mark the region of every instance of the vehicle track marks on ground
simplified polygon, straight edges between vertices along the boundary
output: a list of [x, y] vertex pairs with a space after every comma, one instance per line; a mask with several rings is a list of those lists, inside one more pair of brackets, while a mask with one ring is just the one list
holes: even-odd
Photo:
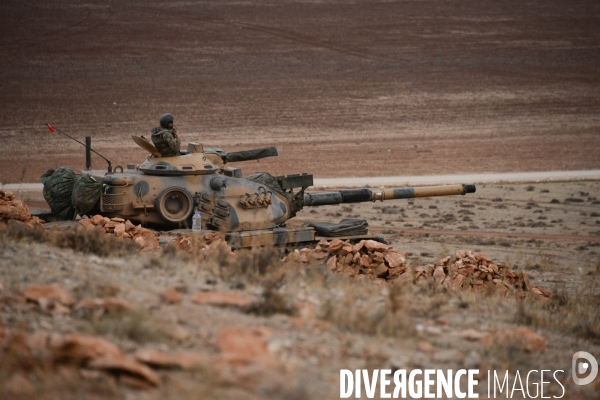
[[[88, 21], [93, 20], [92, 15], [92, 10], [88, 8], [86, 15], [80, 20], [66, 27], [47, 32], [35, 39], [24, 39], [28, 42], [23, 43], [17, 41], [17, 43], [12, 46], [7, 46], [6, 51], [12, 53], [16, 53], [21, 50], [34, 48], [34, 47], [83, 34], [100, 27], [106, 24], [113, 17], [114, 13], [111, 7], [106, 7], [105, 10], [109, 12], [102, 20], [95, 24], [85, 27]], [[78, 27], [81, 27], [85, 29], [78, 30]]]
[[[348, 55], [371, 60], [377, 60], [401, 62], [407, 61], [402, 59], [394, 57], [372, 54], [363, 49], [350, 46], [333, 44], [308, 35], [305, 35], [289, 30], [262, 25], [248, 22], [232, 20], [214, 15], [210, 15], [205, 12], [201, 12], [198, 14], [192, 14], [185, 12], [170, 11], [171, 14], [175, 14], [179, 18], [197, 21], [201, 21], [218, 25], [233, 27], [261, 33], [310, 46], [329, 50]], [[137, 9], [145, 12], [162, 15], [163, 11], [157, 9], [146, 7], [134, 7]]]

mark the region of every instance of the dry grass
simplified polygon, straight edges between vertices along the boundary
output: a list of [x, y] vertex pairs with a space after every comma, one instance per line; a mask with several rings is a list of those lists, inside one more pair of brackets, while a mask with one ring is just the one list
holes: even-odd
[[343, 331], [362, 333], [372, 335], [390, 336], [406, 338], [414, 334], [414, 322], [407, 308], [408, 300], [406, 292], [394, 287], [387, 288], [382, 292], [381, 288], [374, 286], [370, 282], [360, 283], [348, 281], [336, 285], [335, 295], [325, 301], [320, 310], [320, 318], [330, 322]]
[[139, 246], [133, 242], [119, 239], [105, 234], [99, 230], [95, 229], [87, 229], [77, 224], [61, 229], [44, 230], [40, 229], [32, 229], [21, 224], [10, 224], [8, 225], [0, 226], [0, 241], [9, 240], [20, 242], [47, 243], [60, 248], [65, 248], [84, 253], [97, 255], [102, 257], [113, 256], [121, 256], [139, 251]]
[[90, 333], [97, 335], [129, 340], [139, 343], [158, 342], [165, 341], [168, 337], [161, 327], [157, 325], [155, 321], [151, 321], [150, 316], [144, 310], [129, 311], [114, 313], [109, 313], [99, 318], [94, 318], [91, 314], [83, 316], [89, 321]]
[[596, 344], [600, 343], [600, 296], [595, 293], [597, 282], [597, 275], [581, 286], [573, 296], [564, 291], [557, 293], [555, 297], [546, 303], [533, 301], [520, 302], [513, 318], [516, 323], [559, 332], [567, 335], [584, 339]]

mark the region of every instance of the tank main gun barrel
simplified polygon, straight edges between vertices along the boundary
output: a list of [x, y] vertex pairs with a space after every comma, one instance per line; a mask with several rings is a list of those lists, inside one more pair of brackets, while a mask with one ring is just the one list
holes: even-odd
[[313, 206], [332, 205], [344, 203], [352, 203], [372, 201], [380, 201], [396, 199], [406, 199], [422, 197], [444, 196], [455, 195], [464, 195], [468, 193], [475, 193], [476, 189], [475, 184], [459, 184], [455, 185], [430, 186], [418, 187], [412, 187], [388, 189], [379, 189], [373, 190], [366, 188], [342, 190], [335, 192], [318, 193], [314, 194], [304, 193], [304, 206]]
[[225, 162], [235, 162], [253, 160], [257, 160], [263, 158], [270, 157], [279, 155], [275, 147], [269, 147], [267, 148], [263, 148], [243, 151], [227, 153], [227, 155], [223, 158]]

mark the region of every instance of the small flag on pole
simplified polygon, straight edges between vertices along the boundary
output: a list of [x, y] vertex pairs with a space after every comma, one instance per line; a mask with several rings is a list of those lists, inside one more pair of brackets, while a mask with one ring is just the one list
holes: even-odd
[[48, 129], [52, 132], [55, 132], [55, 129], [49, 124], [47, 124]]

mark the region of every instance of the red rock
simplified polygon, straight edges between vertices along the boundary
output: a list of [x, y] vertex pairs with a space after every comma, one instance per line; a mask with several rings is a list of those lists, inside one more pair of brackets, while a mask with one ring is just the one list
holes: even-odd
[[553, 297], [553, 293], [549, 290], [543, 287], [538, 286], [537, 289], [546, 297]]
[[121, 351], [113, 344], [103, 339], [91, 336], [74, 334], [61, 337], [52, 337], [49, 346], [52, 351], [54, 358], [58, 359], [69, 360], [77, 362], [83, 362], [108, 355], [116, 357], [122, 356]]
[[67, 306], [71, 306], [75, 303], [75, 299], [69, 295], [69, 293], [64, 289], [56, 285], [33, 285], [22, 291], [23, 294], [28, 300], [37, 302], [38, 304], [48, 302], [48, 301], [57, 302]]
[[344, 256], [348, 254], [353, 254], [353, 246], [349, 244], [344, 244], [344, 245], [340, 251], [340, 255]]
[[399, 285], [412, 284], [414, 279], [414, 277], [411, 269], [409, 267], [405, 272], [400, 275], [395, 279], [391, 281], [395, 284]]
[[162, 301], [168, 304], [180, 304], [182, 301], [182, 297], [173, 287], [169, 287], [162, 292], [160, 297]]
[[372, 240], [365, 240], [364, 245], [369, 251], [378, 251], [383, 252], [391, 248], [391, 246]]
[[91, 227], [95, 226], [92, 221], [93, 220], [87, 219], [81, 219], [80, 221], [79, 219], [79, 224], [80, 224], [85, 227]]
[[462, 288], [464, 279], [465, 279], [464, 275], [460, 274], [456, 276], [452, 282], [452, 286], [455, 288], [459, 289]]
[[122, 371], [142, 379], [153, 386], [160, 386], [161, 381], [158, 375], [148, 367], [132, 359], [124, 357], [122, 354], [117, 355], [108, 354], [104, 356], [92, 359], [87, 365], [88, 368], [115, 371]]
[[218, 343], [222, 353], [225, 355], [230, 355], [242, 358], [257, 358], [270, 357], [264, 337], [269, 335], [270, 333], [267, 329], [261, 330], [244, 331], [233, 329], [223, 329], [218, 336]]
[[95, 215], [90, 219], [93, 224], [97, 226], [102, 226], [105, 224], [104, 217], [100, 215]]
[[337, 256], [334, 255], [328, 259], [327, 263], [327, 267], [331, 270], [335, 270], [336, 268], [337, 260]]
[[134, 241], [141, 246], [143, 251], [147, 250], [151, 250], [159, 248], [158, 242], [154, 234], [149, 230], [143, 227], [134, 237]]
[[524, 285], [524, 289], [528, 291], [532, 288], [528, 275], [525, 271], [522, 271], [522, 278]]
[[218, 338], [221, 355], [214, 365], [221, 379], [247, 389], [265, 391], [280, 390], [289, 384], [289, 376], [284, 366], [270, 355], [266, 343], [263, 338], [264, 334], [258, 331], [241, 331], [228, 329], [220, 332]]
[[375, 253], [371, 256], [373, 263], [377, 265], [384, 262], [384, 261], [383, 257], [378, 257], [380, 256], [375, 255]]
[[123, 223], [118, 223], [114, 228], [114, 235], [119, 238], [122, 238], [125, 232], [125, 224]]
[[315, 251], [308, 254], [311, 259], [316, 261], [321, 260], [327, 257], [328, 253], [324, 251]]
[[434, 346], [429, 342], [425, 341], [419, 341], [417, 345], [417, 349], [422, 352], [427, 353], [433, 353], [435, 350]]
[[354, 254], [352, 253], [347, 253], [344, 259], [343, 263], [346, 265], [350, 265], [352, 263], [354, 256]]
[[130, 220], [126, 220], [125, 223], [125, 231], [128, 232], [134, 231], [136, 229], [135, 225], [132, 224]]
[[381, 263], [380, 265], [375, 268], [375, 273], [377, 277], [382, 277], [387, 274], [387, 273], [389, 269], [384, 263]]
[[472, 285], [472, 290], [475, 292], [481, 292], [486, 290], [487, 288], [487, 286], [483, 284], [478, 284], [476, 285]]
[[164, 368], [194, 369], [204, 367], [208, 367], [213, 361], [213, 357], [207, 354], [194, 352], [174, 353], [165, 353], [154, 350], [147, 349], [135, 351], [134, 358], [138, 361], [153, 367]]
[[77, 310], [81, 309], [96, 310], [102, 310], [110, 312], [120, 312], [130, 310], [134, 308], [128, 303], [124, 300], [112, 297], [108, 298], [85, 298], [81, 300], [75, 305], [74, 309]]
[[120, 223], [110, 220], [104, 224], [103, 227], [104, 229], [108, 231], [109, 230], [114, 230], [114, 228]]
[[461, 259], [469, 255], [470, 253], [472, 253], [467, 250], [456, 250], [455, 255], [458, 259]]
[[10, 220], [9, 219], [21, 221], [28, 221], [31, 217], [31, 215], [28, 207], [24, 204], [22, 200], [14, 199], [10, 198], [12, 199], [3, 204], [0, 204], [0, 219]]
[[426, 267], [420, 266], [415, 268], [415, 277], [418, 278], [423, 275], [424, 275], [426, 271]]
[[436, 282], [440, 284], [443, 283], [446, 277], [446, 275], [442, 266], [437, 266], [439, 267], [436, 267], [434, 272], [433, 273], [433, 277]]
[[436, 264], [436, 265], [441, 266], [446, 266], [451, 257], [449, 256], [448, 256], [444, 258], [439, 260]]
[[125, 219], [118, 217], [114, 217], [110, 219], [112, 220], [110, 221], [113, 221], [119, 223], [124, 223], [125, 221]]
[[484, 254], [480, 253], [475, 253], [473, 256], [478, 259], [482, 260], [488, 263], [493, 263], [492, 259], [491, 259]]
[[344, 243], [342, 240], [338, 239], [334, 239], [329, 243], [329, 247], [330, 251], [336, 253], [340, 251], [344, 245]]
[[209, 292], [207, 293], [201, 293], [197, 294], [192, 298], [192, 302], [198, 304], [219, 306], [226, 307], [230, 306], [244, 308], [250, 306], [252, 302], [251, 300], [245, 297], [236, 294], [226, 293], [219, 293]]
[[542, 292], [538, 289], [534, 287], [530, 291], [536, 295], [538, 295], [543, 296]]
[[370, 267], [370, 263], [369, 258], [367, 255], [362, 255], [360, 258], [360, 265], [366, 268]]
[[134, 376], [126, 374], [120, 374], [117, 380], [119, 384], [126, 386], [132, 389], [141, 390], [150, 390], [156, 386], [152, 384], [141, 378]]
[[467, 340], [473, 341], [480, 340], [487, 336], [488, 334], [489, 333], [485, 332], [478, 331], [474, 329], [466, 329], [460, 333], [460, 336]]
[[482, 339], [482, 343], [487, 346], [499, 346], [516, 348], [526, 353], [531, 353], [535, 352], [542, 353], [546, 352], [546, 340], [541, 336], [529, 329], [524, 327], [520, 327], [515, 329], [507, 329], [488, 334]]
[[318, 242], [318, 246], [319, 246], [324, 249], [327, 249], [329, 247], [329, 243], [326, 239], [322, 239]]
[[351, 251], [354, 253], [358, 253], [364, 246], [365, 242], [366, 241], [362, 240], [360, 242], [353, 246], [353, 250]]
[[388, 265], [392, 268], [403, 266], [406, 260], [408, 253], [405, 253], [401, 254], [397, 252], [392, 250], [393, 251], [389, 251], [384, 255], [384, 259], [388, 262]]
[[393, 279], [397, 277], [406, 271], [406, 267], [402, 266], [394, 268], [389, 268], [388, 271], [388, 279]]

